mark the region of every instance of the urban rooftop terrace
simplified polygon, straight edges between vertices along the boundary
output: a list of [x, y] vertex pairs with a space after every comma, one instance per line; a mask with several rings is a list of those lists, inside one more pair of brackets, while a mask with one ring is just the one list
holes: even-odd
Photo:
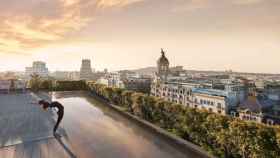
[[[0, 123], [1, 127], [0, 134], [0, 158], [20, 158], [24, 157], [29, 158], [33, 157], [40, 158], [72, 158], [76, 157], [83, 158], [93, 157], [98, 158], [110, 158], [114, 157], [131, 158], [141, 158], [145, 157], [150, 158], [186, 158], [205, 157], [195, 152], [191, 149], [184, 152], [180, 151], [174, 147], [166, 140], [160, 137], [155, 133], [143, 128], [127, 118], [122, 116], [101, 102], [89, 96], [88, 93], [80, 92], [61, 92], [49, 93], [41, 92], [36, 94], [28, 92], [17, 94], [12, 93], [8, 94], [0, 94], [0, 112], [1, 116]], [[58, 101], [65, 106], [65, 117], [58, 132], [63, 136], [60, 138], [56, 138], [52, 136], [52, 128], [55, 122], [56, 116], [52, 111], [44, 112], [39, 106], [30, 104], [40, 98], [48, 100], [50, 99]]]

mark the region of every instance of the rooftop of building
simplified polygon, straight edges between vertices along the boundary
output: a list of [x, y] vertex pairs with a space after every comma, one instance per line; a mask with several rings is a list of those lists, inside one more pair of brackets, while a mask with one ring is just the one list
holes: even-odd
[[269, 99], [265, 96], [264, 95], [260, 95], [258, 96], [248, 96], [248, 97], [244, 102], [240, 103], [239, 108], [237, 109], [242, 110], [247, 110], [251, 112], [258, 113], [271, 113], [271, 111], [275, 106], [280, 105], [280, 102], [278, 101], [274, 101]]
[[198, 88], [193, 88], [192, 91], [193, 93], [208, 94], [206, 95], [218, 96], [227, 97], [228, 95], [226, 91], [216, 89], [212, 89]]

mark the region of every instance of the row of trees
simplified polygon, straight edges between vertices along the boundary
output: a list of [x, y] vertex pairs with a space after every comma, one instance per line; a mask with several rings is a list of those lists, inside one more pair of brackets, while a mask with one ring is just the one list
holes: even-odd
[[59, 81], [44, 79], [42, 78], [38, 75], [32, 75], [30, 80], [29, 83], [29, 87], [34, 91], [44, 90], [53, 91], [64, 91], [81, 90], [87, 90], [87, 86], [86, 82], [82, 80], [78, 81]]
[[56, 81], [55, 84], [54, 90], [59, 91], [68, 91], [83, 90], [87, 90], [87, 86], [86, 81], [82, 80], [78, 80], [80, 81]]
[[233, 158], [271, 158], [280, 157], [280, 128], [251, 122], [246, 122], [238, 119], [220, 115], [182, 106], [182, 105], [172, 103], [159, 98], [117, 88], [112, 88], [99, 84], [91, 84], [90, 87], [91, 91], [97, 95], [116, 105], [123, 107], [129, 112], [162, 128], [182, 138], [200, 146], [211, 154], [218, 157]]

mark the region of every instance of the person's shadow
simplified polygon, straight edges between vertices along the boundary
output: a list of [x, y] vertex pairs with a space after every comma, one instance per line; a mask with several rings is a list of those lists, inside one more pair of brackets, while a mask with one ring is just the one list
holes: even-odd
[[63, 148], [69, 156], [71, 158], [77, 158], [77, 156], [71, 151], [70, 147], [65, 144], [67, 143], [64, 143], [61, 136], [55, 136], [55, 137], [58, 142]]

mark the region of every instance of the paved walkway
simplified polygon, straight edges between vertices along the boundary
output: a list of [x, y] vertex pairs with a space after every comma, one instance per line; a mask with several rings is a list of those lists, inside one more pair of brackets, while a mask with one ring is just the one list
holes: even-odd
[[[45, 112], [40, 108], [35, 105], [28, 104], [35, 99], [31, 94], [11, 95], [0, 95], [0, 158], [65, 158], [69, 157], [72, 158], [76, 157], [83, 158], [197, 158], [202, 156], [187, 150], [186, 153], [182, 153], [165, 141], [157, 137], [157, 135], [141, 127], [120, 115], [102, 103], [97, 101], [86, 94], [77, 92], [63, 92], [53, 94], [52, 99], [61, 102], [65, 107], [65, 114], [58, 132], [62, 135], [62, 139], [56, 139], [51, 136], [51, 132], [53, 127], [55, 116], [50, 112]], [[46, 95], [40, 97], [49, 98]]]

